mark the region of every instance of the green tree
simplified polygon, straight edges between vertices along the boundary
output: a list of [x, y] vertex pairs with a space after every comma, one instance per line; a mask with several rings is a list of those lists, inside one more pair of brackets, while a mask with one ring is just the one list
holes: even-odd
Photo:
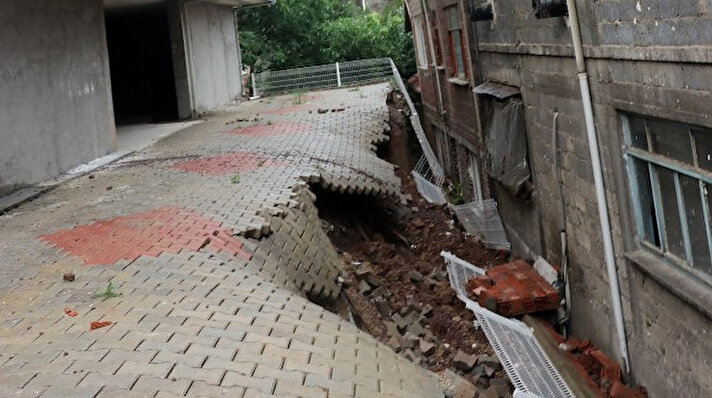
[[407, 77], [415, 73], [415, 59], [412, 36], [404, 30], [404, 16], [402, 7], [389, 6], [381, 13], [361, 13], [355, 16], [344, 17], [324, 23], [321, 30], [328, 44], [321, 49], [325, 58], [333, 61], [344, 60], [386, 57], [392, 58], [403, 75]]
[[381, 14], [364, 12], [354, 6], [351, 2], [340, 0], [278, 0], [276, 5], [246, 10], [241, 13], [239, 28], [244, 63], [252, 66], [256, 72], [269, 69], [274, 70], [365, 58], [392, 57], [405, 76], [414, 71], [414, 60], [411, 36], [404, 29], [402, 2], [396, 0]]

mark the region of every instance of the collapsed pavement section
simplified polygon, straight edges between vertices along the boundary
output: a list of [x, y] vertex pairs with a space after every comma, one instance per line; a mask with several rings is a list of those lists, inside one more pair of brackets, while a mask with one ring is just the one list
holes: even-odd
[[434, 375], [404, 359], [350, 323], [306, 300], [307, 296], [326, 298], [337, 296], [339, 261], [320, 224], [307, 184], [316, 182], [326, 189], [382, 196], [397, 196], [400, 187], [393, 166], [375, 156], [374, 144], [385, 139], [388, 113], [385, 103], [387, 84], [350, 89], [280, 97], [239, 106], [230, 112], [210, 116], [204, 124], [182, 131], [144, 151], [89, 176], [76, 179], [0, 217], [1, 307], [6, 317], [0, 325], [0, 382], [3, 395], [34, 396], [216, 396], [247, 397], [268, 395], [313, 397], [366, 396], [436, 397], [444, 395]]

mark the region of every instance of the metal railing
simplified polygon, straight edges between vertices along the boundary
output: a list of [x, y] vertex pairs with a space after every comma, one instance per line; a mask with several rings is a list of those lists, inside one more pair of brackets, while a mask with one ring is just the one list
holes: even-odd
[[437, 181], [444, 181], [444, 172], [426, 137], [417, 111], [410, 97], [400, 74], [391, 58], [375, 58], [299, 68], [276, 71], [268, 71], [252, 74], [251, 80], [254, 97], [266, 96], [294, 92], [362, 85], [388, 81], [394, 79], [398, 90], [402, 93], [408, 105], [410, 112], [410, 121], [430, 170]]
[[337, 63], [276, 71], [268, 71], [252, 74], [253, 97], [265, 96], [295, 92], [352, 86], [386, 81], [393, 77], [390, 59], [386, 58], [336, 62]]

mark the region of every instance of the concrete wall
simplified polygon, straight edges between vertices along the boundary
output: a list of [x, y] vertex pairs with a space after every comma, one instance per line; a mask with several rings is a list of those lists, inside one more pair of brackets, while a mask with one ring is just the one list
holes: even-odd
[[[621, 111], [633, 112], [712, 128], [712, 35], [712, 6], [708, 1], [688, 0], [623, 1], [578, 1], [601, 151], [617, 261], [632, 368], [631, 381], [645, 386], [652, 397], [679, 396], [712, 396], [712, 340], [708, 337], [712, 329], [712, 286], [655, 257], [631, 260], [638, 251], [634, 235], [628, 178], [623, 163]], [[573, 299], [572, 327], [577, 338], [590, 338], [614, 358], [618, 355], [589, 155], [569, 30], [563, 18], [536, 20], [529, 2], [516, 0], [494, 0], [496, 20], [476, 23], [478, 57], [473, 61], [484, 79], [520, 87], [526, 110], [526, 129], [535, 193], [530, 203], [511, 197], [491, 183], [514, 247], [523, 255], [525, 246], [555, 262], [561, 261], [559, 237], [561, 200], [552, 168], [552, 121], [558, 111], [560, 154], [563, 179]], [[433, 113], [434, 91], [426, 72], [421, 70], [426, 124], [441, 120]], [[458, 122], [448, 117], [462, 119], [451, 111], [443, 123], [448, 134], [459, 137]], [[435, 7], [443, 7], [452, 1], [439, 0]], [[455, 104], [470, 113], [469, 103]], [[419, 1], [411, 1], [417, 12]]]
[[198, 113], [218, 108], [239, 99], [241, 95], [241, 67], [239, 60], [235, 21], [231, 7], [222, 6], [206, 3], [188, 3], [183, 6], [184, 41], [186, 42], [189, 77], [191, 84], [193, 111]]
[[57, 174], [79, 164], [108, 153], [115, 144], [115, 139], [102, 0], [2, 0], [0, 4], [0, 194]]

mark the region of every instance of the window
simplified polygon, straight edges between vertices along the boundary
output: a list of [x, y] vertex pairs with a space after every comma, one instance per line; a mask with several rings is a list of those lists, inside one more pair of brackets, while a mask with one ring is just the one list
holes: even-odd
[[673, 262], [708, 275], [712, 275], [712, 236], [710, 213], [712, 202], [712, 130], [654, 118], [631, 115], [623, 115], [626, 149], [625, 153], [637, 228], [637, 239], [641, 246], [663, 255]]
[[431, 32], [432, 41], [434, 49], [436, 65], [439, 66], [443, 65], [442, 50], [440, 43], [440, 38], [438, 24], [437, 16], [435, 12], [436, 11], [432, 11], [430, 15], [430, 22], [432, 31]]
[[448, 17], [449, 27], [450, 53], [451, 60], [450, 61], [454, 77], [464, 80], [466, 79], [467, 75], [466, 65], [464, 59], [464, 42], [461, 28], [459, 22], [458, 6], [452, 6], [447, 8], [446, 8]]
[[423, 23], [422, 16], [416, 16], [412, 18], [414, 37], [416, 48], [416, 54], [417, 66], [420, 68], [427, 69], [427, 59], [425, 38], [423, 30]]

